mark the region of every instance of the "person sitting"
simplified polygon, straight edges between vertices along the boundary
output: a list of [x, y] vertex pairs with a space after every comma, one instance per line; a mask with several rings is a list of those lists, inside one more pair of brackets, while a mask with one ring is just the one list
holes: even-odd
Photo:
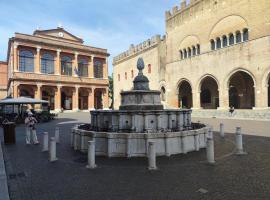
[[31, 144], [31, 132], [32, 134], [32, 140], [34, 144], [39, 144], [39, 142], [37, 138], [36, 132], [36, 128], [35, 125], [37, 122], [37, 120], [33, 116], [32, 112], [28, 112], [28, 116], [25, 118], [26, 130], [26, 145]]
[[233, 106], [231, 106], [229, 110], [229, 111], [231, 115], [232, 117], [233, 115], [234, 110], [235, 110]]

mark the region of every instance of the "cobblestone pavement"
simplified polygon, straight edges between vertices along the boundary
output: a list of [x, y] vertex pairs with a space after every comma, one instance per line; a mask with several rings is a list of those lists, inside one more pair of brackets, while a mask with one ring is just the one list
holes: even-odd
[[[216, 164], [212, 166], [205, 163], [205, 150], [184, 155], [157, 158], [158, 171], [147, 171], [147, 158], [135, 158], [127, 159], [98, 157], [96, 160], [98, 168], [94, 170], [85, 169], [86, 161], [86, 155], [73, 151], [70, 147], [69, 134], [71, 126], [81, 120], [88, 121], [89, 113], [63, 114], [55, 121], [38, 125], [38, 136], [41, 140], [41, 133], [46, 130], [52, 135], [54, 127], [58, 122], [61, 130], [61, 143], [57, 145], [57, 156], [59, 160], [54, 163], [48, 163], [48, 153], [41, 153], [41, 146], [26, 146], [24, 142], [24, 127], [20, 126], [16, 128], [17, 145], [2, 145], [3, 149], [7, 172], [10, 196], [12, 200], [90, 200], [177, 200], [242, 200], [270, 200], [270, 138], [244, 135], [244, 146], [248, 154], [244, 156], [237, 156], [232, 154], [234, 150], [233, 135], [228, 133], [225, 140], [219, 138], [218, 134], [215, 134], [215, 146]], [[1, 130], [0, 136], [4, 137]]]

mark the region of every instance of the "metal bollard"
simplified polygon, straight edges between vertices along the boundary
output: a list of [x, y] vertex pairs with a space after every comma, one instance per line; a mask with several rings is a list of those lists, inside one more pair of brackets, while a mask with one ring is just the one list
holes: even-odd
[[148, 145], [148, 166], [149, 164], [148, 169], [151, 170], [155, 170], [157, 169], [156, 164], [156, 155], [155, 142], [149, 142]]
[[43, 135], [42, 151], [43, 152], [45, 152], [49, 150], [49, 146], [48, 148], [49, 144], [48, 137], [48, 132], [44, 132]]
[[237, 127], [236, 130], [236, 153], [237, 155], [241, 155], [245, 154], [244, 150], [243, 149], [242, 134], [241, 131], [241, 127]]
[[223, 139], [225, 137], [224, 130], [224, 124], [222, 123], [220, 123], [220, 135]]
[[214, 143], [213, 138], [209, 137], [207, 139], [206, 153], [207, 155], [207, 161], [209, 164], [213, 164], [215, 163], [214, 154]]
[[52, 137], [50, 138], [50, 142], [49, 157], [49, 161], [52, 162], [56, 161], [58, 160], [56, 156], [56, 141], [54, 137]]
[[89, 169], [93, 169], [97, 167], [97, 165], [95, 163], [95, 142], [93, 141], [88, 141], [88, 165], [85, 167]]
[[59, 142], [60, 138], [60, 131], [59, 127], [56, 127], [55, 130], [55, 137], [56, 143], [60, 143], [60, 140]]

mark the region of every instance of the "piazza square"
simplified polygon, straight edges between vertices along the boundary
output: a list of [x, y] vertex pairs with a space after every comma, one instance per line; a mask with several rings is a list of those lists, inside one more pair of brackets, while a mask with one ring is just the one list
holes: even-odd
[[[270, 44], [270, 2], [263, 0], [254, 1], [246, 0], [188, 0], [108, 2], [94, 0], [73, 2], [51, 1], [21, 2], [16, 0], [12, 2], [0, 2], [2, 9], [0, 24], [0, 32], [3, 36], [0, 47], [0, 200], [40, 200], [44, 199], [69, 200], [128, 200], [172, 200], [176, 199], [191, 200], [218, 200], [268, 200], [270, 196]], [[14, 13], [13, 17], [4, 18], [10, 12]]]

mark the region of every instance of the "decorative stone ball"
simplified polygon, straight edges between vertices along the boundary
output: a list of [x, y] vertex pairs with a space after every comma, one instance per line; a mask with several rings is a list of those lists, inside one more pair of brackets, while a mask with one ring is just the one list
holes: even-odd
[[142, 58], [139, 58], [137, 62], [137, 68], [139, 71], [143, 70], [145, 66], [144, 61]]

